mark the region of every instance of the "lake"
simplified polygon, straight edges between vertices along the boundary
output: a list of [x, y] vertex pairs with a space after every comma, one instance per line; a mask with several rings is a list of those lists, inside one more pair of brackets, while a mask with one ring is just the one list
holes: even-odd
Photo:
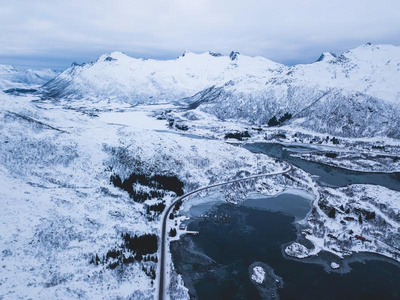
[[[182, 274], [185, 285], [189, 288], [192, 299], [262, 299], [256, 284], [250, 280], [249, 266], [256, 262], [268, 265], [283, 281], [283, 289], [276, 289], [281, 299], [400, 299], [400, 269], [398, 264], [394, 264], [383, 258], [372, 255], [361, 255], [360, 259], [350, 258], [348, 263], [328, 253], [321, 253], [318, 257], [300, 261], [286, 257], [282, 250], [284, 245], [295, 240], [298, 233], [294, 224], [295, 218], [303, 218], [307, 213], [310, 200], [297, 195], [283, 193], [276, 197], [249, 199], [241, 205], [234, 205], [226, 203], [210, 203], [207, 212], [208, 218], [195, 217], [189, 225], [189, 230], [196, 230], [201, 233], [197, 236], [186, 236], [171, 245], [173, 260], [178, 273]], [[331, 261], [348, 265], [347, 269], [352, 268], [351, 272], [333, 271], [328, 266]], [[204, 204], [200, 209], [204, 213]], [[277, 212], [280, 208], [284, 212]], [[289, 208], [288, 203], [293, 204]]]
[[[178, 241], [171, 243], [172, 258], [177, 272], [181, 274], [192, 299], [254, 299], [271, 298], [274, 293], [282, 299], [400, 299], [400, 264], [385, 257], [373, 254], [357, 254], [341, 259], [328, 252], [321, 252], [316, 256], [300, 260], [288, 257], [283, 251], [284, 247], [298, 238], [298, 232], [294, 222], [303, 219], [311, 209], [310, 197], [285, 192], [273, 197], [251, 197], [239, 205], [232, 205], [214, 197], [192, 206], [187, 214], [191, 219], [187, 229], [201, 232], [198, 236], [185, 236]], [[262, 153], [291, 163], [318, 178], [317, 183], [336, 187], [345, 186], [349, 184], [377, 184], [400, 192], [400, 173], [371, 173], [352, 171], [303, 160], [289, 155], [294, 152], [316, 151], [308, 147], [293, 147], [270, 143], [254, 143], [243, 146], [254, 153]], [[256, 264], [272, 270], [267, 272], [267, 276], [276, 276], [276, 281], [283, 280], [283, 288], [272, 279], [272, 285], [267, 288], [269, 295], [250, 279], [251, 268]], [[331, 270], [330, 262], [337, 262], [341, 267], [337, 270]]]

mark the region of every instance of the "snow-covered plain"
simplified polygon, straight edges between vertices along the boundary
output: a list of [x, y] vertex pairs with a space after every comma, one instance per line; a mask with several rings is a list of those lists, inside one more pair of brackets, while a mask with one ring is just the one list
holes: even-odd
[[[185, 192], [214, 183], [255, 174], [284, 169], [284, 163], [264, 155], [253, 154], [239, 146], [249, 141], [265, 141], [314, 146], [317, 151], [298, 155], [306, 159], [352, 169], [391, 172], [398, 169], [400, 126], [399, 110], [400, 47], [367, 44], [338, 56], [326, 53], [315, 63], [286, 67], [260, 57], [250, 58], [234, 52], [228, 57], [213, 52], [201, 54], [186, 53], [175, 60], [165, 61], [134, 59], [119, 52], [101, 56], [96, 62], [73, 66], [43, 86], [41, 96], [0, 93], [0, 199], [2, 206], [0, 213], [0, 247], [1, 253], [0, 298], [67, 299], [153, 299], [156, 294], [155, 284], [146, 271], [157, 266], [155, 261], [137, 261], [111, 268], [106, 264], [90, 263], [96, 255], [101, 257], [122, 244], [122, 234], [159, 234], [160, 220], [156, 213], [147, 214], [147, 205], [168, 204], [175, 196], [173, 192], [166, 192], [159, 200], [156, 196], [143, 203], [133, 201], [129, 194], [110, 183], [111, 177], [118, 175], [122, 181], [135, 174], [176, 176], [184, 185]], [[238, 204], [251, 192], [273, 195], [290, 189], [314, 195], [312, 211], [299, 224], [300, 232], [315, 246], [310, 250], [296, 240], [284, 249], [287, 255], [303, 258], [325, 250], [340, 257], [359, 251], [378, 253], [399, 261], [400, 193], [375, 185], [355, 185], [339, 188], [321, 187], [303, 170], [296, 168], [286, 175], [228, 185], [214, 192], [224, 195], [227, 201]], [[32, 88], [57, 74], [52, 71], [29, 71], [25, 73], [3, 66], [0, 72], [0, 88]], [[188, 299], [188, 293], [170, 261], [170, 294], [175, 299]], [[134, 191], [151, 192], [148, 186], [134, 183]], [[280, 124], [272, 128], [266, 123], [275, 116]], [[292, 117], [281, 120], [289, 112]], [[135, 105], [157, 103], [153, 106]]]
[[143, 106], [138, 106], [134, 111], [110, 112], [103, 112], [99, 114], [100, 120], [106, 123], [113, 124], [117, 124], [129, 126], [140, 129], [149, 130], [166, 130], [168, 123], [164, 120], [158, 120], [149, 116], [153, 109], [154, 110], [153, 106], [150, 111], [149, 107]]
[[[255, 155], [244, 149], [218, 140], [193, 139], [177, 134], [166, 134], [158, 130], [168, 122], [149, 117], [153, 114], [149, 107], [139, 107], [127, 110], [127, 117], [124, 117], [124, 108], [118, 105], [104, 117], [103, 112], [96, 114], [88, 113], [86, 108], [70, 108], [46, 101], [38, 101], [37, 97], [18, 97], [1, 93], [0, 143], [1, 181], [0, 197], [2, 204], [0, 223], [3, 272], [0, 273], [1, 293], [2, 298], [101, 298], [154, 299], [156, 286], [141, 268], [154, 266], [154, 262], [137, 262], [112, 269], [103, 264], [96, 265], [89, 263], [94, 254], [104, 255], [122, 242], [121, 234], [159, 233], [159, 218], [147, 219], [144, 204], [134, 202], [127, 193], [110, 184], [110, 175], [116, 174], [126, 179], [133, 172], [148, 174], [173, 174], [183, 181], [185, 191], [228, 179], [284, 168], [284, 164], [264, 155]], [[290, 174], [225, 187], [220, 191], [228, 201], [235, 203], [242, 201], [251, 192], [276, 194], [290, 188], [321, 196], [319, 200], [314, 200], [312, 214], [300, 224], [307, 238], [314, 243], [316, 249], [306, 250], [308, 256], [325, 249], [340, 256], [356, 251], [374, 252], [397, 259], [393, 247], [398, 247], [398, 205], [399, 193], [378, 186], [356, 185], [340, 189], [317, 187], [308, 173], [296, 168]], [[187, 293], [180, 278], [171, 270], [171, 295], [179, 295], [179, 299], [187, 299]], [[329, 211], [321, 209], [322, 205], [335, 207], [337, 211], [335, 219], [328, 217]], [[371, 239], [370, 243], [354, 238], [356, 234]], [[374, 219], [365, 220], [366, 211], [375, 213]], [[174, 195], [166, 193], [164, 200], [168, 204]], [[358, 221], [358, 214], [364, 215], [363, 224]], [[155, 204], [159, 200], [153, 199], [146, 203]], [[338, 241], [329, 236], [338, 236]], [[343, 215], [341, 204], [346, 211]], [[347, 243], [349, 237], [354, 239]]]
[[[141, 268], [155, 265], [152, 261], [123, 265], [111, 270], [107, 265], [89, 263], [95, 254], [102, 256], [122, 243], [121, 234], [126, 233], [141, 235], [145, 233], [159, 233], [159, 220], [156, 216], [153, 222], [147, 218], [144, 204], [134, 202], [127, 193], [110, 184], [110, 175], [117, 174], [123, 179], [135, 172], [147, 174], [173, 174], [183, 181], [185, 190], [240, 176], [244, 173], [255, 174], [266, 170], [283, 169], [284, 165], [264, 156], [257, 156], [244, 149], [229, 145], [221, 141], [207, 141], [163, 133], [135, 126], [136, 123], [119, 125], [121, 112], [109, 115], [106, 123], [102, 118], [78, 109], [70, 109], [40, 101], [32, 96], [18, 97], [0, 93], [2, 105], [0, 112], [0, 196], [2, 207], [0, 214], [1, 250], [0, 297], [6, 299], [24, 298], [45, 299], [53, 298], [75, 299], [114, 299], [119, 297], [133, 299], [154, 299], [155, 285]], [[159, 128], [159, 120], [155, 120], [150, 128]], [[170, 202], [172, 194], [166, 194], [163, 201]], [[143, 117], [143, 111], [138, 111], [138, 115]]]

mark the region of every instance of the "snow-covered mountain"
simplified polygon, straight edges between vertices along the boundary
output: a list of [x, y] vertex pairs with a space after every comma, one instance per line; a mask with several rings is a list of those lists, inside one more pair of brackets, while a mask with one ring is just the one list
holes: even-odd
[[274, 125], [291, 124], [324, 133], [349, 137], [358, 137], [382, 135], [399, 138], [400, 90], [400, 47], [385, 45], [372, 45], [368, 43], [337, 56], [329, 52], [323, 53], [315, 63], [285, 66], [260, 57], [247, 57], [232, 51], [231, 56], [223, 56], [217, 53], [194, 54], [189, 52], [174, 60], [161, 61], [131, 58], [120, 52], [101, 56], [96, 62], [80, 65], [75, 64], [43, 87], [45, 97], [55, 98], [99, 100], [116, 100], [128, 102], [132, 104], [176, 101], [180, 99], [192, 109], [197, 109], [214, 115], [223, 120], [228, 119], [239, 120], [255, 124]]
[[49, 97], [76, 99], [82, 98], [103, 99], [113, 99], [126, 101], [132, 104], [179, 100], [181, 98], [191, 96], [204, 89], [214, 85], [220, 85], [237, 78], [261, 76], [269, 70], [278, 69], [281, 65], [261, 57], [250, 57], [241, 55], [237, 52], [233, 52], [228, 56], [223, 56], [219, 53], [209, 52], [201, 54], [186, 52], [176, 59], [161, 61], [150, 59], [138, 59], [132, 58], [120, 52], [114, 52], [108, 55], [102, 55], [96, 62], [80, 65], [74, 64], [64, 72], [44, 86], [45, 95]]
[[203, 111], [213, 114], [222, 119], [242, 119], [253, 123], [274, 125], [291, 124], [308, 128], [320, 132], [342, 136], [353, 137], [383, 135], [399, 138], [400, 90], [400, 47], [385, 45], [375, 45], [367, 44], [344, 53], [337, 57], [330, 53], [324, 53], [315, 63], [281, 67], [267, 72], [267, 76], [254, 78], [242, 78], [232, 81], [227, 84], [206, 89], [187, 100], [192, 108], [198, 108]]
[[18, 88], [23, 87], [23, 88], [42, 85], [57, 76], [61, 72], [51, 69], [41, 69], [37, 70], [29, 69], [21, 70], [23, 69], [17, 69], [10, 65], [0, 65], [0, 89], [2, 90], [12, 88]]

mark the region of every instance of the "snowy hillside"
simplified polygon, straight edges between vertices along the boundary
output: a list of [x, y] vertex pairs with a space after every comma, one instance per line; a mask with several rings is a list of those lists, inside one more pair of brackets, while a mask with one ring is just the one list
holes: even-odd
[[268, 72], [270, 79], [260, 78], [243, 78], [238, 81], [233, 81], [228, 84], [207, 89], [188, 99], [191, 108], [197, 108], [215, 115], [222, 119], [240, 119], [259, 124], [269, 124], [274, 126], [291, 123], [295, 125], [305, 127], [320, 132], [349, 137], [357, 137], [379, 135], [386, 135], [399, 138], [400, 92], [400, 47], [385, 45], [374, 45], [366, 44], [336, 57], [330, 53], [324, 53], [316, 63], [297, 65], [289, 67], [285, 66]]
[[101, 56], [96, 62], [79, 65], [75, 64], [43, 87], [44, 96], [50, 98], [80, 99], [92, 103], [102, 100], [127, 102], [133, 104], [179, 101], [193, 109], [198, 109], [212, 114], [223, 120], [231, 119], [258, 124], [277, 126], [284, 124], [290, 124], [323, 133], [347, 137], [365, 137], [381, 135], [399, 138], [400, 92], [400, 47], [366, 44], [337, 56], [329, 52], [323, 53], [315, 63], [286, 66], [278, 64], [261, 57], [247, 57], [232, 51], [230, 57], [211, 52], [200, 54], [186, 52], [180, 57], [174, 60], [160, 61], [149, 59], [136, 59], [119, 52]]
[[275, 69], [282, 66], [278, 64], [261, 57], [254, 58], [241, 55], [233, 51], [229, 57], [212, 52], [197, 54], [186, 52], [181, 56], [174, 60], [159, 61], [151, 59], [138, 59], [132, 58], [120, 52], [114, 52], [109, 55], [103, 55], [96, 62], [79, 65], [75, 64], [43, 87], [45, 96], [59, 98], [79, 99], [83, 97], [91, 99], [112, 99], [125, 101], [134, 104], [177, 100], [181, 98], [190, 96], [210, 86], [223, 84], [228, 81], [237, 78], [261, 76], [270, 69]]
[[[112, 176], [125, 180], [134, 176], [166, 175], [175, 177], [183, 183], [185, 191], [214, 182], [222, 181], [257, 172], [283, 169], [284, 165], [266, 156], [253, 154], [246, 150], [222, 142], [193, 139], [173, 133], [167, 133], [119, 123], [128, 112], [117, 112], [113, 115], [108, 114], [105, 123], [102, 118], [50, 104], [43, 104], [35, 97], [10, 96], [0, 91], [0, 200], [2, 207], [0, 214], [0, 243], [2, 266], [0, 274], [0, 299], [153, 299], [156, 291], [151, 271], [157, 267], [153, 252], [144, 259], [136, 257], [126, 247], [118, 260], [114, 255], [124, 241], [121, 235], [141, 236], [148, 234], [154, 238], [159, 234], [159, 218], [156, 210], [168, 204], [176, 194], [159, 190], [151, 190], [152, 185], [133, 183], [137, 195], [146, 195], [152, 191], [155, 195], [143, 202], [110, 182]], [[143, 116], [141, 120], [162, 122]]]
[[23, 70], [17, 69], [9, 65], [0, 65], [0, 89], [3, 90], [13, 88], [17, 88], [33, 86], [38, 86], [43, 84], [47, 82], [57, 76], [61, 72], [51, 69], [43, 69], [39, 70], [27, 69]]

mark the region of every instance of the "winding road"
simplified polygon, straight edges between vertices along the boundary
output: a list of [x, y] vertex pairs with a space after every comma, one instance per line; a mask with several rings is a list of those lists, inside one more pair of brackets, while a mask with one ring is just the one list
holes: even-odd
[[159, 258], [159, 270], [158, 275], [159, 279], [158, 298], [160, 300], [165, 299], [165, 282], [167, 282], [166, 277], [166, 261], [165, 259], [166, 255], [166, 251], [169, 242], [167, 238], [167, 229], [168, 217], [171, 211], [176, 204], [180, 201], [196, 193], [212, 188], [225, 185], [239, 182], [258, 178], [283, 174], [289, 172], [293, 169], [292, 165], [287, 163], [288, 167], [286, 169], [279, 171], [264, 174], [260, 174], [238, 179], [206, 186], [190, 192], [174, 199], [172, 203], [165, 210], [162, 220], [161, 238], [160, 242], [161, 246], [161, 252]]

